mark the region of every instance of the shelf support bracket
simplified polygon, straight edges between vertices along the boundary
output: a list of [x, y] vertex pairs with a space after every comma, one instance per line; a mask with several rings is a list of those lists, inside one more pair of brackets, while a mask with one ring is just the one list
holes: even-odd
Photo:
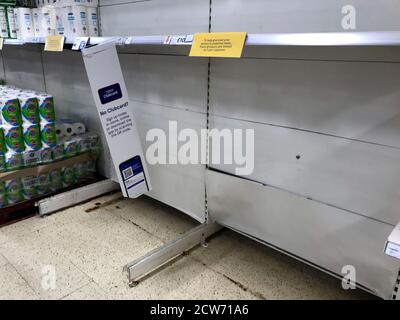
[[207, 222], [196, 227], [190, 230], [176, 239], [150, 252], [144, 256], [132, 262], [124, 267], [124, 272], [127, 272], [130, 287], [134, 287], [149, 274], [158, 270], [166, 264], [177, 258], [196, 246], [205, 243], [206, 239], [223, 228], [215, 222]]

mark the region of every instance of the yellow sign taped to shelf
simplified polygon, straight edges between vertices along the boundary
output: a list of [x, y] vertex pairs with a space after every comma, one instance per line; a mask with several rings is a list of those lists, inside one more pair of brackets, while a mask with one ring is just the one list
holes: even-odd
[[3, 49], [4, 39], [5, 38], [0, 38], [0, 51]]
[[192, 47], [189, 56], [196, 57], [211, 57], [234, 58], [241, 58], [247, 34], [246, 32], [217, 32], [215, 33], [198, 33], [194, 35]]
[[58, 52], [62, 52], [63, 51], [65, 38], [64, 36], [47, 36], [46, 38], [44, 51]]

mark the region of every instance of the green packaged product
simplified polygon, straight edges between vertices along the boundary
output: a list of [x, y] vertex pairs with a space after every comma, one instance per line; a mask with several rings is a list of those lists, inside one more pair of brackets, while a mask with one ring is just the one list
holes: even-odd
[[51, 190], [51, 184], [50, 173], [46, 172], [39, 175], [37, 179], [38, 179], [37, 187], [39, 196], [40, 195], [44, 195], [50, 192]]
[[50, 148], [43, 148], [39, 150], [40, 156], [40, 161], [43, 165], [44, 164], [53, 162], [52, 153], [52, 149]]
[[54, 98], [52, 96], [48, 95], [39, 95], [37, 96], [39, 108], [40, 121], [43, 123], [54, 123], [56, 119], [55, 118]]
[[9, 152], [7, 152], [5, 156], [5, 166], [7, 171], [11, 171], [21, 169], [23, 166], [23, 158], [21, 153]]
[[63, 187], [66, 188], [72, 186], [74, 183], [75, 185], [75, 177], [74, 170], [73, 166], [66, 166], [68, 167], [64, 167], [61, 169], [62, 175]]
[[0, 193], [0, 208], [3, 208], [7, 206], [8, 202], [7, 203], [7, 198], [5, 193], [1, 194], [3, 193]]
[[2, 172], [6, 171], [5, 156], [4, 154], [0, 154], [0, 172]]
[[35, 199], [38, 195], [38, 178], [35, 176], [29, 176], [21, 178], [22, 191], [24, 199], [25, 200], [30, 200]]
[[82, 136], [78, 136], [75, 138], [77, 142], [77, 150], [79, 154], [85, 153], [90, 151], [92, 142], [89, 136], [87, 135], [80, 135]]
[[0, 6], [0, 37], [4, 39], [4, 38], [8, 38], [8, 31], [7, 18], [7, 14], [6, 9], [4, 6]]
[[40, 150], [27, 150], [29, 151], [25, 151], [22, 153], [23, 163], [24, 166], [27, 167], [35, 166], [41, 162], [41, 158], [40, 157], [41, 155]]
[[84, 163], [77, 163], [73, 165], [74, 169], [74, 173], [76, 181], [79, 182], [83, 181], [86, 179], [87, 175], [86, 167], [85, 167]]
[[37, 124], [25, 124], [25, 122], [22, 128], [22, 132], [24, 140], [25, 148], [27, 150], [38, 150], [42, 147], [41, 136], [40, 126]]
[[64, 154], [66, 158], [70, 158], [76, 156], [78, 153], [78, 141], [74, 138], [72, 138], [64, 142]]
[[65, 158], [64, 153], [64, 145], [65, 144], [61, 143], [53, 147], [52, 146], [52, 150], [53, 160], [61, 160]]
[[55, 123], [41, 123], [40, 126], [40, 134], [42, 145], [45, 147], [54, 147], [57, 143], [57, 141]]
[[5, 141], [3, 128], [0, 127], [0, 154], [4, 154], [6, 151], [6, 146]]
[[37, 98], [30, 95], [21, 95], [17, 98], [19, 99], [20, 107], [22, 118], [23, 123], [26, 124], [39, 124], [40, 120], [39, 113], [38, 101]]
[[17, 30], [15, 21], [15, 17], [14, 8], [10, 6], [8, 6], [7, 9], [7, 17], [8, 27], [9, 37], [13, 39], [16, 39], [17, 37]]
[[22, 120], [19, 103], [18, 99], [10, 97], [5, 96], [5, 97], [0, 98], [0, 103], [1, 115], [2, 125], [5, 126], [5, 125], [12, 126], [19, 126], [22, 124]]
[[50, 172], [51, 187], [51, 191], [55, 192], [61, 190], [63, 187], [63, 182], [61, 170], [57, 169]]
[[3, 125], [4, 139], [6, 147], [8, 151], [17, 152], [21, 152], [25, 150], [24, 139], [23, 140], [22, 130], [20, 126], [13, 126]]
[[84, 162], [84, 165], [86, 177], [90, 178], [95, 176], [96, 172], [97, 172], [97, 168], [96, 161], [92, 160], [91, 160]]
[[11, 179], [6, 181], [5, 182], [5, 189], [6, 197], [8, 205], [10, 205], [18, 203], [22, 201], [23, 201], [22, 187], [20, 179]]

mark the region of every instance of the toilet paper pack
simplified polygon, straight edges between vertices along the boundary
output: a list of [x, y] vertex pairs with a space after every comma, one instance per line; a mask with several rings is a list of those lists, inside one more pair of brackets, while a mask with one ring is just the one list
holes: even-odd
[[24, 124], [22, 127], [22, 132], [24, 140], [25, 148], [25, 150], [39, 150], [42, 146], [40, 125], [38, 124], [31, 124], [27, 123], [29, 124]]
[[6, 95], [0, 97], [1, 121], [2, 125], [16, 126], [20, 126], [22, 123], [21, 110], [20, 112], [19, 100], [10, 96]]
[[8, 171], [12, 171], [20, 169], [23, 167], [23, 162], [22, 153], [11, 152], [7, 152], [5, 156], [5, 166]]
[[38, 101], [36, 97], [31, 95], [32, 94], [20, 94], [18, 97], [21, 113], [22, 118], [22, 122], [25, 124], [39, 124], [40, 119], [39, 114], [39, 110]]
[[2, 125], [3, 130], [4, 134], [4, 139], [6, 146], [7, 151], [20, 153], [21, 152], [25, 150], [24, 138], [23, 137], [22, 130], [20, 126], [16, 126]]

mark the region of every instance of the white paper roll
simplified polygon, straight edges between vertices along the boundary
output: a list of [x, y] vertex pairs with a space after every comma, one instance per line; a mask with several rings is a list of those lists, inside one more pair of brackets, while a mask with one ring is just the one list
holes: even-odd
[[56, 15], [55, 8], [47, 7], [43, 7], [41, 8], [42, 14], [42, 31], [43, 29], [44, 36], [48, 36], [55, 35], [56, 33]]
[[73, 130], [73, 126], [71, 123], [61, 122], [56, 122], [56, 135], [60, 137], [61, 138], [65, 138], [72, 137], [73, 133], [74, 134]]
[[87, 15], [86, 11], [86, 7], [82, 6], [72, 6], [67, 8], [67, 21], [68, 21], [66, 29], [67, 29], [67, 34], [73, 37], [85, 37], [89, 36], [88, 23]]
[[7, 15], [6, 8], [2, 6], [1, 8], [0, 6], [0, 34], [1, 38], [8, 38], [8, 30], [7, 19]]
[[33, 9], [32, 10], [33, 21], [34, 31], [35, 37], [42, 37], [46, 36], [43, 29], [43, 14], [41, 9], [35, 8]]
[[56, 31], [57, 35], [64, 36], [71, 36], [67, 33], [66, 29], [67, 23], [67, 17], [65, 13], [66, 8], [55, 8], [56, 20]]
[[86, 128], [84, 124], [82, 123], [77, 122], [77, 123], [72, 124], [72, 127], [73, 135], [80, 135], [86, 133]]
[[35, 36], [33, 22], [32, 16], [32, 12], [30, 8], [23, 8], [19, 7], [21, 8], [15, 8], [14, 11], [15, 16], [15, 20], [17, 27], [17, 35], [18, 39], [22, 39], [31, 38]]

